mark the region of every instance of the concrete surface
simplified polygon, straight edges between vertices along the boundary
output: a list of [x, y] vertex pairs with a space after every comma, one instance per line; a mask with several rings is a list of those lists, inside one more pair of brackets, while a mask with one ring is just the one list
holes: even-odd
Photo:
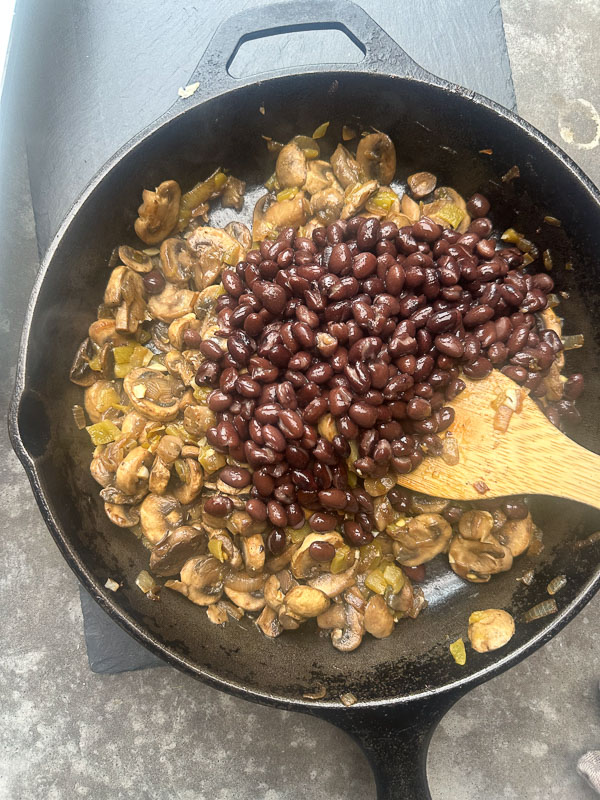
[[[211, 690], [169, 668], [102, 677], [89, 673], [85, 652], [77, 584], [51, 540], [34, 505], [24, 474], [10, 451], [3, 425], [0, 429], [1, 538], [0, 611], [0, 799], [4, 800], [66, 800], [70, 798], [216, 800], [288, 800], [300, 796], [321, 800], [374, 799], [374, 785], [365, 759], [350, 740], [321, 721], [252, 705]], [[600, 636], [597, 623], [600, 601], [598, 597], [553, 641], [522, 664], [468, 695], [449, 712], [434, 736], [428, 761], [433, 800], [499, 800], [505, 798], [588, 800], [596, 796], [575, 773], [576, 759], [587, 749], [600, 747], [598, 680], [600, 676]], [[502, 0], [506, 29], [520, 113], [562, 145], [599, 182], [597, 111], [600, 107], [600, 64], [594, 42], [600, 29], [600, 9], [593, 0], [576, 0], [567, 6], [557, 0]], [[4, 147], [3, 193], [0, 234], [2, 331], [0, 399], [4, 411], [12, 385], [14, 361], [26, 296], [11, 289], [10, 270], [20, 270], [31, 284], [37, 265], [36, 239], [27, 192], [26, 162], [18, 129], [10, 131]]]

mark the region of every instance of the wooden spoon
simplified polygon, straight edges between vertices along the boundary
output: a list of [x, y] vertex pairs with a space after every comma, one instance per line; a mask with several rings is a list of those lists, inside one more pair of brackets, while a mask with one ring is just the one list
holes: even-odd
[[[600, 509], [600, 456], [590, 452], [571, 440], [552, 425], [539, 408], [518, 385], [498, 371], [493, 371], [487, 378], [477, 381], [465, 380], [467, 387], [450, 405], [455, 409], [455, 418], [447, 433], [441, 434], [446, 452], [452, 450], [448, 438], [453, 436], [458, 450], [458, 463], [450, 465], [441, 457], [427, 457], [413, 473], [398, 476], [398, 484], [424, 494], [455, 500], [479, 500], [517, 494], [545, 494], [572, 499]], [[509, 416], [508, 426], [505, 431], [496, 429], [504, 427]], [[515, 411], [510, 415], [511, 406]]]

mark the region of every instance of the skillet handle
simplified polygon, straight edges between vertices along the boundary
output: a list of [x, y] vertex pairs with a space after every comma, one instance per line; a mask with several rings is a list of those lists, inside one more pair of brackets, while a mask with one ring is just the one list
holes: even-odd
[[[399, 76], [431, 80], [432, 76], [423, 69], [360, 7], [349, 0], [296, 0], [242, 11], [225, 20], [217, 29], [188, 83], [200, 82], [202, 97], [217, 95], [222, 91], [244, 83], [244, 79], [236, 79], [229, 73], [229, 69], [241, 45], [247, 41], [290, 32], [317, 30], [337, 30], [343, 32], [364, 54], [364, 59], [358, 63], [343, 65], [345, 71], [367, 71], [392, 73]], [[327, 64], [311, 67], [303, 67], [301, 71], [319, 71], [330, 70], [336, 65]], [[294, 68], [286, 70], [276, 70], [266, 73], [269, 77], [294, 73]]]
[[426, 773], [427, 752], [433, 732], [445, 714], [465, 692], [459, 692], [432, 699], [413, 701], [407, 706], [386, 707], [379, 710], [349, 708], [324, 715], [329, 721], [349, 734], [359, 745], [367, 757], [373, 770], [377, 789], [377, 800], [431, 800]]

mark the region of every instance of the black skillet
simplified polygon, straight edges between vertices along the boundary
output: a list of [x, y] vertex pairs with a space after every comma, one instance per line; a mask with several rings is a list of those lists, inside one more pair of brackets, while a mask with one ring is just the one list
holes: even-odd
[[[349, 733], [363, 748], [375, 771], [379, 798], [427, 798], [426, 751], [433, 730], [446, 711], [471, 688], [515, 664], [551, 638], [589, 601], [600, 584], [598, 545], [575, 549], [573, 542], [600, 527], [598, 513], [577, 504], [547, 499], [533, 504], [535, 519], [544, 531], [545, 551], [535, 559], [522, 558], [516, 568], [483, 586], [463, 583], [438, 559], [429, 566], [425, 591], [431, 606], [416, 620], [399, 624], [393, 636], [380, 642], [368, 637], [357, 651], [342, 655], [309, 626], [271, 641], [259, 635], [250, 621], [222, 629], [210, 624], [203, 612], [175, 593], [163, 591], [161, 603], [150, 603], [133, 583], [148, 555], [131, 534], [108, 523], [89, 471], [89, 440], [73, 426], [71, 408], [81, 394], [66, 378], [76, 345], [84, 336], [106, 283], [108, 259], [115, 243], [135, 242], [132, 226], [142, 189], [174, 177], [185, 190], [220, 164], [249, 182], [248, 210], [273, 166], [261, 134], [285, 141], [298, 132], [309, 133], [321, 122], [329, 119], [331, 143], [339, 139], [342, 123], [371, 125], [392, 135], [398, 154], [398, 176], [427, 168], [466, 197], [480, 189], [492, 199], [494, 218], [500, 229], [511, 223], [553, 252], [557, 288], [570, 294], [561, 306], [568, 333], [585, 333], [586, 346], [568, 357], [569, 369], [585, 371], [587, 387], [577, 441], [599, 451], [600, 325], [600, 194], [571, 160], [539, 132], [513, 114], [486, 99], [427, 74], [357, 6], [341, 0], [276, 5], [235, 15], [217, 31], [189, 82], [200, 81], [199, 91], [176, 105], [116, 153], [73, 206], [45, 258], [29, 305], [9, 423], [12, 443], [27, 472], [44, 519], [69, 565], [99, 604], [136, 639], [170, 663], [213, 686], [250, 700], [321, 716]], [[249, 39], [308, 29], [342, 30], [365, 54], [361, 64], [308, 67], [297, 74], [275, 72], [256, 79], [233, 79], [227, 71], [239, 46]], [[561, 572], [569, 579], [559, 597], [559, 614], [533, 623], [517, 625], [517, 633], [505, 648], [484, 656], [469, 650], [466, 667], [454, 664], [447, 644], [465, 633], [469, 613], [485, 607], [507, 608], [519, 619], [525, 609], [544, 599], [546, 582]], [[302, 696], [322, 683], [328, 691], [324, 701], [309, 701]], [[529, 588], [514, 577], [533, 566], [537, 577]], [[498, 178], [517, 163], [522, 177], [506, 184]], [[107, 576], [125, 581], [116, 595], [103, 589]], [[359, 701], [348, 709], [337, 698], [351, 691]], [[562, 229], [544, 225], [545, 213], [562, 219]], [[227, 219], [220, 211], [213, 217], [218, 225]], [[568, 259], [576, 270], [564, 271]]]

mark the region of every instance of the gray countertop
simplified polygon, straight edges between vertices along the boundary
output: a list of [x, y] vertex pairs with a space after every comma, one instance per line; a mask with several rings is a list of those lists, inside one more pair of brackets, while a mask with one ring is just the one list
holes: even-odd
[[[0, 429], [1, 540], [2, 568], [0, 575], [0, 799], [149, 798], [192, 800], [288, 800], [299, 795], [320, 800], [376, 797], [367, 761], [350, 739], [320, 720], [261, 707], [221, 694], [168, 667], [110, 676], [97, 676], [88, 671], [77, 582], [54, 545], [39, 515], [23, 472], [11, 451], [3, 425]], [[510, 798], [584, 800], [595, 796], [575, 773], [576, 759], [587, 749], [600, 748], [600, 637], [597, 620], [600, 598], [596, 598], [563, 632], [525, 662], [467, 695], [448, 713], [433, 737], [428, 765], [433, 800], [470, 800]], [[600, 29], [600, 8], [594, 0], [582, 0], [569, 6], [569, 15], [559, 0], [501, 0], [519, 112], [564, 147], [597, 183], [600, 179], [598, 111], [600, 107], [600, 62], [594, 42]], [[3, 334], [0, 404], [5, 409], [14, 378], [14, 364], [27, 293], [39, 265], [19, 107], [11, 107], [4, 131], [0, 290], [0, 330]], [[383, 4], [365, 0], [360, 4], [377, 18]], [[476, 3], [460, 0], [475, 12]]]

